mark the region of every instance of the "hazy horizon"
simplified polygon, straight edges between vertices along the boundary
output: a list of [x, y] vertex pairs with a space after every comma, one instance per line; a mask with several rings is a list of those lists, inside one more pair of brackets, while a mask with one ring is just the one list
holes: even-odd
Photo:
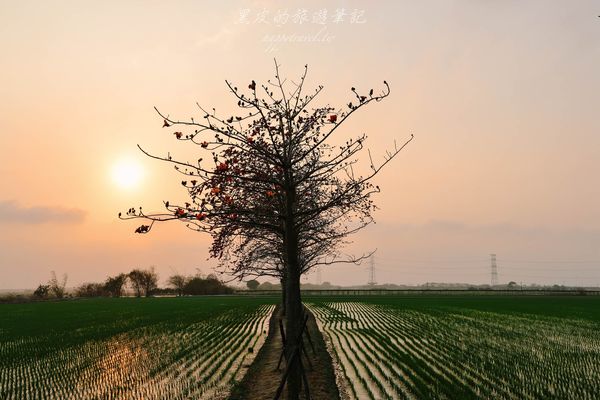
[[[215, 3], [184, 1], [175, 4], [125, 2], [82, 3], [69, 1], [1, 3], [0, 8], [0, 84], [2, 88], [0, 130], [0, 289], [33, 288], [49, 279], [51, 270], [69, 275], [68, 286], [103, 280], [109, 275], [155, 265], [163, 283], [174, 270], [182, 274], [209, 273], [214, 261], [207, 261], [210, 238], [175, 222], [159, 225], [149, 235], [135, 235], [136, 222], [118, 220], [117, 213], [134, 206], [157, 211], [165, 200], [186, 199], [180, 177], [171, 167], [142, 155], [136, 144], [156, 153], [188, 157], [191, 146], [176, 142], [153, 109], [154, 105], [176, 119], [197, 116], [196, 102], [228, 114], [237, 109], [236, 102], [226, 90], [225, 78], [243, 87], [253, 79], [261, 83], [274, 76], [273, 57], [282, 65], [282, 76], [295, 80], [309, 64], [308, 91], [321, 83], [326, 87], [317, 103], [341, 107], [353, 98], [349, 88], [378, 89], [386, 79], [392, 88], [390, 97], [361, 111], [338, 132], [338, 142], [365, 132], [373, 156], [380, 160], [388, 148], [414, 134], [415, 139], [374, 182], [383, 190], [375, 199], [380, 209], [374, 214], [377, 223], [354, 236], [347, 251], [358, 255], [376, 249], [376, 280], [381, 283], [463, 282], [481, 284], [490, 282], [490, 253], [497, 253], [499, 281], [582, 286], [600, 286], [600, 122], [597, 111], [600, 100], [600, 7], [595, 1], [409, 2], [279, 2], [259, 0]], [[361, 266], [332, 266], [322, 269], [321, 280], [349, 286], [368, 282], [367, 262]], [[307, 10], [308, 21], [292, 22], [298, 8]], [[317, 23], [316, 15], [326, 9], [328, 20]], [[287, 10], [290, 20], [272, 19]]]

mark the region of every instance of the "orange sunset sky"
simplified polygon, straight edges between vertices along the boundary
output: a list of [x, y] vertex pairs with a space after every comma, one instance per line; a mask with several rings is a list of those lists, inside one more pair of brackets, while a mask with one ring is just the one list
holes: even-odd
[[[354, 237], [348, 251], [357, 254], [377, 248], [376, 267], [378, 283], [460, 282], [489, 283], [489, 253], [498, 253], [499, 281], [600, 285], [600, 3], [596, 1], [253, 1], [36, 1], [0, 2], [0, 289], [32, 288], [48, 280], [51, 269], [69, 275], [68, 287], [139, 267], [156, 266], [163, 284], [169, 273], [209, 273], [213, 262], [207, 261], [210, 238], [175, 222], [158, 226], [148, 235], [133, 234], [139, 222], [119, 221], [116, 214], [133, 206], [159, 210], [163, 200], [186, 199], [180, 176], [170, 166], [142, 156], [135, 144], [157, 153], [186, 157], [196, 151], [191, 145], [176, 141], [153, 110], [153, 105], [172, 116], [185, 119], [198, 114], [195, 101], [231, 115], [237, 103], [226, 91], [224, 78], [245, 87], [249, 81], [263, 82], [273, 76], [273, 57], [278, 59], [284, 76], [296, 79], [308, 63], [307, 87], [326, 86], [318, 102], [341, 107], [353, 98], [350, 87], [379, 89], [385, 78], [393, 91], [385, 101], [366, 107], [337, 133], [340, 142], [366, 131], [372, 153], [381, 159], [386, 149], [414, 134], [416, 138], [374, 182], [381, 186], [375, 224]], [[365, 284], [369, 275], [366, 266], [333, 266], [322, 271], [322, 280], [342, 284]]]

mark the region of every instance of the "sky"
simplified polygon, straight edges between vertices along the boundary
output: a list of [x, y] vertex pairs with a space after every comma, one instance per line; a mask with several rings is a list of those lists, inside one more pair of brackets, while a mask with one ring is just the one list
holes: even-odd
[[[317, 104], [342, 106], [354, 97], [349, 88], [378, 89], [386, 79], [392, 94], [384, 101], [365, 108], [340, 129], [336, 141], [367, 133], [371, 153], [381, 161], [386, 149], [414, 134], [415, 139], [374, 181], [383, 189], [377, 197], [376, 223], [354, 236], [345, 251], [356, 255], [376, 249], [376, 280], [380, 283], [417, 284], [428, 282], [490, 283], [490, 253], [497, 254], [499, 283], [514, 282], [600, 286], [600, 117], [600, 4], [596, 1], [299, 1], [193, 1], [38, 1], [0, 2], [0, 289], [33, 288], [49, 279], [51, 270], [69, 275], [68, 286], [103, 280], [109, 275], [155, 265], [163, 284], [170, 273], [210, 273], [215, 261], [208, 260], [209, 237], [189, 230], [177, 222], [161, 225], [146, 236], [133, 234], [139, 223], [119, 220], [116, 215], [132, 206], [160, 210], [163, 200], [186, 200], [180, 177], [170, 166], [144, 156], [136, 146], [161, 154], [193, 155], [195, 150], [173, 139], [152, 107], [182, 120], [198, 114], [195, 102], [231, 114], [237, 105], [225, 88], [225, 78], [246, 86], [252, 79], [262, 83], [273, 76], [274, 57], [281, 66], [282, 75], [294, 80], [308, 63], [307, 87], [326, 86]], [[366, 284], [369, 265], [323, 267], [321, 280], [344, 285]], [[303, 282], [316, 282], [317, 274], [310, 274]]]

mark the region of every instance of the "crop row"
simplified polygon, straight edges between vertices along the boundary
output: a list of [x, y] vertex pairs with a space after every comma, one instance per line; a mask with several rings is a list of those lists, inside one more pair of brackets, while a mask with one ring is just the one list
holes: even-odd
[[600, 398], [600, 335], [597, 323], [581, 320], [477, 311], [469, 309], [446, 309], [414, 310], [356, 302], [332, 302], [309, 304], [331, 347], [349, 386], [350, 396], [357, 399], [419, 399], [462, 398], [538, 399], [555, 398], [594, 399]]
[[232, 308], [199, 322], [170, 324], [166, 322], [141, 327], [103, 339], [92, 339], [80, 344], [62, 346], [56, 351], [43, 351], [41, 338], [29, 337], [0, 343], [0, 354], [11, 354], [11, 363], [0, 368], [0, 398], [5, 399], [180, 399], [212, 399], [227, 391], [233, 382], [241, 377], [244, 365], [249, 363], [255, 352], [249, 352], [250, 348], [258, 349], [265, 340], [268, 321], [273, 305], [262, 304], [251, 311]]

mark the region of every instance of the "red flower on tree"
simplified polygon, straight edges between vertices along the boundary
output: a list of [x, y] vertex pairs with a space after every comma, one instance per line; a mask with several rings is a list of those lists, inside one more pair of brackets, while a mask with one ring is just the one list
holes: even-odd
[[175, 135], [177, 139], [181, 139], [182, 135], [182, 132], [174, 132], [174, 136]]
[[182, 218], [186, 216], [187, 214], [184, 209], [180, 208], [178, 208], [175, 212], [175, 216], [178, 218]]
[[333, 114], [329, 116], [329, 122], [334, 123], [337, 121], [337, 115]]
[[203, 148], [207, 148], [208, 146], [208, 142], [204, 141], [201, 143], [201, 147]]
[[204, 220], [207, 216], [207, 214], [203, 213], [199, 213], [196, 215], [196, 219], [200, 221]]

